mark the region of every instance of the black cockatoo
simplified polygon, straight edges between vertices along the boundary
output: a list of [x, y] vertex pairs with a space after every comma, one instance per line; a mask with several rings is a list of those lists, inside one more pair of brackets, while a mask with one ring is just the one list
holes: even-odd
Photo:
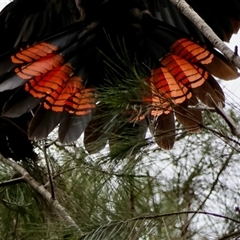
[[[69, 143], [77, 140], [84, 131], [84, 141], [89, 151], [98, 151], [109, 138], [110, 146], [114, 141], [112, 136], [119, 134], [126, 128], [125, 134], [137, 137], [140, 133], [143, 137], [149, 127], [158, 145], [166, 149], [172, 149], [175, 139], [175, 118], [189, 131], [196, 132], [201, 129], [202, 119], [201, 112], [187, 106], [201, 102], [209, 106], [224, 105], [224, 93], [213, 76], [226, 80], [238, 78], [238, 70], [221, 54], [215, 50], [211, 44], [193, 24], [168, 0], [14, 0], [0, 13], [0, 104], [2, 112], [0, 124], [0, 150], [4, 156], [19, 159], [30, 158], [34, 156], [31, 139], [44, 139], [59, 124], [59, 140], [63, 143]], [[228, 41], [233, 33], [236, 33], [240, 26], [240, 0], [186, 0], [223, 41]], [[107, 91], [109, 85], [118, 87], [119, 80], [123, 82], [125, 87], [119, 87], [119, 96], [125, 93], [132, 83], [128, 85], [128, 72], [131, 67], [141, 76], [143, 84], [136, 99], [128, 98], [130, 108], [123, 109], [121, 123], [114, 127], [115, 116], [108, 117], [107, 113], [112, 110], [101, 98]], [[122, 62], [125, 56], [130, 65]], [[111, 80], [111, 71], [115, 73]], [[102, 144], [96, 145], [102, 139]]]

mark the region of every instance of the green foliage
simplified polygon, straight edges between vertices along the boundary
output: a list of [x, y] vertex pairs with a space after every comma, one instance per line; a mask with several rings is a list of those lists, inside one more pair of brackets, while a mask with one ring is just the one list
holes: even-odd
[[[74, 220], [80, 228], [83, 234], [77, 237], [74, 232], [53, 210], [47, 201], [43, 199], [41, 195], [32, 190], [26, 183], [22, 183], [1, 187], [1, 199], [0, 210], [1, 214], [0, 231], [2, 239], [92, 239], [144, 239], [148, 240], [157, 239], [206, 239], [215, 238], [236, 230], [239, 224], [229, 221], [191, 213], [164, 216], [169, 213], [187, 211], [202, 211], [215, 212], [238, 219], [233, 206], [238, 203], [239, 191], [238, 177], [239, 172], [235, 170], [238, 161], [239, 145], [232, 147], [211, 133], [204, 133], [182, 138], [177, 142], [174, 150], [168, 152], [158, 149], [153, 145], [149, 145], [136, 155], [114, 159], [109, 157], [107, 148], [101, 155], [89, 155], [79, 148], [65, 147], [51, 145], [47, 152], [52, 168], [54, 190], [56, 198]], [[24, 166], [27, 171], [50, 191], [44, 160], [34, 164], [18, 163]], [[2, 164], [1, 169], [1, 182], [20, 176]]]

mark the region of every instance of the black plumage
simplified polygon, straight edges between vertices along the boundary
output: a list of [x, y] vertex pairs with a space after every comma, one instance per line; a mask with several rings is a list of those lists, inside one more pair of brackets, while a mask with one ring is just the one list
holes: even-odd
[[[212, 74], [219, 78], [230, 79], [238, 77], [237, 69], [217, 51], [194, 25], [168, 0], [61, 0], [34, 0], [15, 0], [6, 7], [0, 15], [0, 30], [2, 38], [0, 40], [0, 95], [5, 95], [2, 101], [2, 119], [25, 119], [24, 131], [28, 133], [28, 138], [24, 137], [24, 141], [31, 145], [30, 139], [44, 139], [59, 123], [59, 138], [61, 142], [68, 143], [77, 140], [85, 130], [85, 145], [90, 152], [100, 150], [110, 138], [110, 146], [122, 139], [121, 132], [128, 133], [143, 138], [148, 126], [160, 147], [167, 149], [172, 148], [175, 140], [175, 116], [187, 130], [195, 132], [201, 130], [202, 118], [201, 113], [189, 109], [188, 105], [195, 105], [200, 101], [210, 106], [217, 104], [224, 105], [224, 94]], [[110, 82], [117, 85], [116, 78], [106, 80], [111, 66], [119, 67], [120, 71], [113, 74], [126, 84], [126, 92], [133, 85], [127, 82], [129, 68], [123, 61], [124, 57], [134, 66], [138, 65], [138, 74], [142, 76], [147, 91], [141, 91], [135, 99], [129, 98], [130, 105], [137, 101], [141, 111], [123, 109], [121, 122], [114, 125], [114, 116], [105, 117], [105, 113], [112, 109], [99, 100]], [[240, 4], [238, 0], [225, 1], [227, 0], [197, 1], [186, 1], [204, 18], [222, 40], [229, 40], [232, 34], [236, 32], [240, 26]], [[3, 132], [2, 144], [20, 141], [16, 138], [10, 141]], [[99, 140], [103, 136], [103, 142], [93, 151], [94, 142]], [[9, 149], [15, 153], [14, 144]], [[118, 134], [117, 140], [111, 140]], [[119, 94], [123, 93], [120, 86]], [[12, 157], [9, 153], [5, 157]], [[28, 114], [31, 110], [34, 114]]]

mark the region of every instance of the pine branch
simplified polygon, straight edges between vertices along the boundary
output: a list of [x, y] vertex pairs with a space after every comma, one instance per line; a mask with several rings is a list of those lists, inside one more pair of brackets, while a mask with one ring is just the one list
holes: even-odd
[[165, 217], [176, 216], [186, 214], [197, 214], [206, 215], [218, 218], [221, 218], [226, 220], [231, 221], [235, 223], [240, 224], [240, 221], [237, 220], [230, 217], [225, 216], [220, 214], [212, 213], [214, 212], [198, 211], [181, 211], [179, 212], [175, 212], [163, 214], [155, 214], [147, 216], [141, 216], [130, 219], [125, 222], [127, 222], [139, 220], [152, 219], [162, 218]]
[[42, 185], [37, 181], [21, 166], [17, 163], [11, 160], [7, 159], [2, 156], [0, 156], [0, 161], [6, 165], [11, 167], [16, 171], [22, 175], [22, 179], [26, 182], [35, 190], [45, 199], [47, 200], [47, 201], [55, 211], [57, 215], [61, 217], [69, 227], [76, 229], [77, 233], [81, 236], [82, 232], [78, 226], [66, 211], [64, 207], [56, 200], [54, 200], [49, 192], [45, 189], [43, 185]]
[[235, 54], [231, 49], [226, 46], [223, 42], [214, 32], [205, 22], [191, 7], [189, 4], [187, 4], [185, 0], [168, 0], [170, 1], [179, 8], [181, 12], [195, 24], [208, 40], [230, 60], [236, 67], [240, 69], [240, 57]]
[[92, 231], [90, 234], [88, 233], [82, 236], [81, 240], [82, 239], [88, 238], [90, 236], [95, 239], [99, 234], [103, 235], [103, 231], [108, 231], [108, 229], [112, 229], [114, 227], [118, 227], [116, 228], [121, 229], [121, 227], [120, 225], [128, 224], [131, 222], [136, 222], [140, 220], [145, 221], [149, 220], [153, 220], [163, 218], [163, 219], [167, 217], [183, 215], [190, 214], [196, 214], [205, 215], [218, 218], [224, 219], [228, 221], [231, 221], [235, 223], [240, 224], [240, 221], [237, 220], [230, 217], [225, 216], [220, 214], [212, 213], [214, 212], [198, 211], [178, 211], [180, 212], [176, 212], [161, 214], [143, 215], [125, 220], [121, 221], [111, 221], [104, 225], [102, 225], [98, 228]]

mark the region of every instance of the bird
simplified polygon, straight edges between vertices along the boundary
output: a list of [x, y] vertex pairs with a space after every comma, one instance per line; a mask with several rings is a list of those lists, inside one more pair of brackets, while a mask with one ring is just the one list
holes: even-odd
[[[89, 153], [99, 152], [108, 142], [113, 152], [117, 147], [121, 151], [131, 146], [123, 140], [126, 138], [141, 141], [149, 128], [158, 146], [168, 150], [174, 146], [176, 131], [176, 119], [188, 132], [199, 132], [203, 126], [202, 112], [190, 107], [202, 103], [210, 107], [224, 106], [224, 93], [215, 78], [228, 80], [235, 79], [239, 76], [237, 68], [217, 50], [192, 22], [186, 18], [174, 4], [167, 0], [14, 0], [4, 8], [0, 14], [0, 100], [1, 114], [0, 127], [5, 129], [1, 131], [0, 146], [4, 146], [0, 151], [6, 157], [11, 157], [16, 160], [34, 157], [33, 141], [46, 138], [58, 125], [58, 138], [61, 143], [66, 144], [74, 142], [84, 133], [84, 144]], [[223, 41], [229, 41], [231, 37], [240, 27], [240, 2], [236, 0], [204, 0], [200, 1], [187, 0], [188, 4], [198, 13]], [[20, 142], [27, 147], [21, 154], [18, 146]], [[115, 99], [120, 99], [121, 104], [115, 105]]]

